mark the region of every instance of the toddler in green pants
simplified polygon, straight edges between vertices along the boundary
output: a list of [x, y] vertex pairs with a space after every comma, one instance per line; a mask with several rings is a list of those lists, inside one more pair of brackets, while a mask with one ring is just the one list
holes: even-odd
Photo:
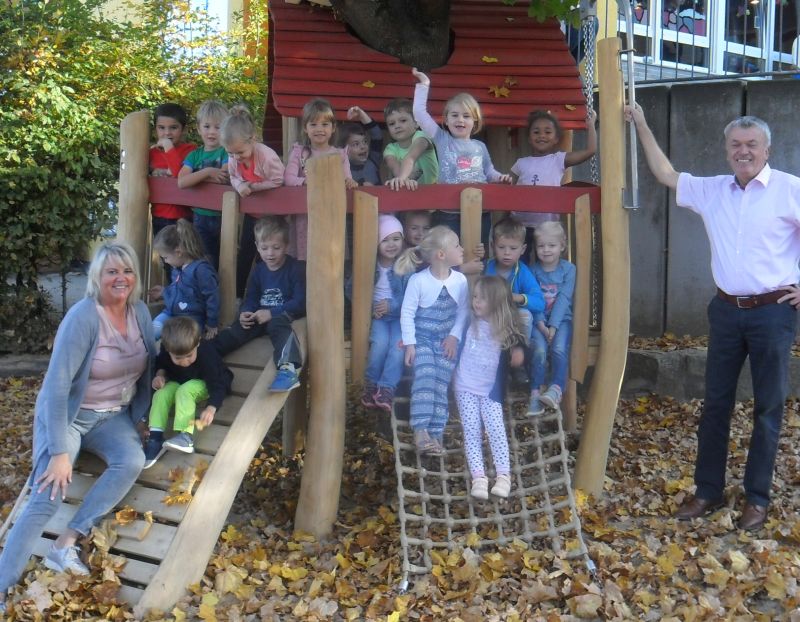
[[[149, 417], [149, 436], [145, 444], [145, 470], [153, 465], [166, 449], [189, 453], [194, 453], [193, 435], [195, 427], [195, 415], [198, 402], [206, 401], [206, 405], [199, 417], [199, 427], [210, 425], [225, 396], [230, 390], [234, 374], [225, 365], [216, 348], [207, 341], [201, 341], [200, 327], [192, 318], [185, 316], [175, 316], [165, 322], [161, 336], [161, 351], [156, 360], [156, 373], [152, 383], [154, 392]], [[172, 406], [175, 410], [173, 428], [178, 434], [164, 441], [164, 433]]]

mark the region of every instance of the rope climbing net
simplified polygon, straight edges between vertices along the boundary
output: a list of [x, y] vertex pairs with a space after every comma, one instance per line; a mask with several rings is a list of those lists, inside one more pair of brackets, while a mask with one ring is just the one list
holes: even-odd
[[[413, 433], [407, 418], [408, 398], [396, 397], [391, 422], [393, 433], [398, 490], [403, 572], [402, 589], [407, 588], [409, 575], [430, 573], [433, 565], [432, 552], [469, 547], [473, 549], [511, 544], [514, 540], [547, 543], [555, 553], [562, 553], [568, 558], [584, 558], [589, 571], [595, 570], [583, 540], [568, 468], [568, 457], [560, 411], [550, 411], [538, 416], [529, 416], [526, 408], [527, 400], [508, 400], [505, 415], [511, 462], [512, 489], [508, 499], [475, 500], [469, 494], [471, 483], [463, 449], [460, 423], [452, 417], [444, 432], [445, 455], [440, 457], [421, 456], [414, 450]], [[484, 442], [488, 477], [494, 476], [490, 454]]]

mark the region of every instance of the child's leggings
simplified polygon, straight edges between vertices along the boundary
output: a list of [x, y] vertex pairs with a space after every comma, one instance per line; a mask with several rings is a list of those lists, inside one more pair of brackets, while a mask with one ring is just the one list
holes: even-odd
[[486, 429], [497, 475], [510, 474], [509, 448], [503, 418], [503, 409], [501, 404], [488, 397], [479, 396], [469, 392], [457, 391], [455, 395], [459, 410], [463, 431], [465, 453], [471, 474], [473, 478], [485, 476], [482, 444], [483, 428]]
[[149, 418], [149, 427], [164, 430], [167, 424], [170, 410], [174, 403], [175, 411], [173, 429], [177, 431], [193, 433], [197, 402], [208, 399], [209, 395], [204, 380], [194, 379], [181, 384], [173, 381], [167, 382], [165, 386], [155, 392], [153, 396]]

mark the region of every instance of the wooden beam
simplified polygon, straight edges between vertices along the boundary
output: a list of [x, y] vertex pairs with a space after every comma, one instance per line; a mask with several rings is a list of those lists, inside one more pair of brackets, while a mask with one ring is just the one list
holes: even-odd
[[[291, 457], [305, 446], [305, 438], [307, 430], [308, 418], [307, 394], [308, 378], [308, 370], [304, 368], [301, 373], [301, 386], [291, 392], [283, 408], [282, 435], [282, 452], [284, 457]], [[301, 342], [302, 351], [307, 351], [307, 329], [306, 318], [294, 321], [295, 331]]]
[[354, 225], [352, 290], [351, 355], [351, 380], [355, 383], [362, 382], [368, 354], [370, 328], [372, 317], [372, 301], [378, 241], [378, 198], [358, 190], [353, 193], [353, 219]]
[[482, 191], [476, 188], [466, 188], [461, 193], [460, 199], [461, 219], [461, 233], [460, 242], [464, 250], [464, 262], [470, 261], [476, 258], [473, 250], [481, 241]]
[[603, 320], [600, 348], [596, 369], [589, 395], [574, 478], [574, 486], [596, 495], [602, 494], [613, 423], [626, 362], [630, 311], [630, 282], [629, 217], [622, 204], [622, 194], [625, 177], [625, 131], [623, 117], [624, 94], [622, 77], [619, 66], [620, 42], [616, 37], [599, 40], [597, 45], [600, 92], [600, 114], [604, 137], [600, 147], [601, 162], [603, 277]]
[[584, 195], [576, 200], [574, 220], [575, 244], [571, 254], [572, 260], [576, 263], [577, 273], [573, 309], [573, 329], [570, 352], [570, 374], [562, 403], [563, 424], [566, 432], [575, 432], [577, 428], [577, 383], [583, 383], [589, 357], [589, 324], [591, 299], [590, 286], [591, 260], [592, 253], [591, 244], [591, 221], [589, 197]]
[[238, 248], [239, 194], [234, 191], [228, 191], [223, 195], [222, 206], [220, 241], [219, 272], [220, 296], [221, 301], [220, 310], [220, 330], [231, 324], [238, 315], [238, 310], [236, 306], [236, 267]]
[[577, 270], [573, 309], [573, 330], [570, 355], [570, 377], [582, 384], [588, 364], [589, 334], [591, 297], [590, 286], [592, 249], [591, 228], [591, 220], [588, 197], [584, 196], [578, 198], [575, 203], [575, 244], [574, 259]]
[[146, 255], [149, 217], [149, 192], [147, 183], [149, 159], [150, 113], [145, 110], [128, 114], [122, 121], [120, 127], [120, 166], [117, 239], [131, 245], [137, 254], [140, 264], [140, 275], [147, 274], [147, 263], [150, 258]]
[[346, 197], [340, 155], [310, 158], [307, 166], [308, 208], [309, 217], [307, 277], [309, 363], [311, 400], [306, 454], [295, 521], [296, 528], [321, 538], [330, 534], [337, 515], [343, 462], [346, 395], [345, 391], [343, 270], [344, 266]]

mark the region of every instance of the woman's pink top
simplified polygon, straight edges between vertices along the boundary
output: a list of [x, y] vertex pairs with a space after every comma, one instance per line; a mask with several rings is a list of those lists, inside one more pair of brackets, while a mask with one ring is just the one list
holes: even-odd
[[111, 323], [102, 306], [98, 303], [97, 308], [100, 321], [98, 343], [91, 366], [87, 388], [81, 408], [95, 410], [102, 410], [116, 408], [127, 405], [133, 397], [137, 381], [146, 369], [148, 356], [135, 314], [131, 308], [126, 311], [126, 336], [121, 335]]

